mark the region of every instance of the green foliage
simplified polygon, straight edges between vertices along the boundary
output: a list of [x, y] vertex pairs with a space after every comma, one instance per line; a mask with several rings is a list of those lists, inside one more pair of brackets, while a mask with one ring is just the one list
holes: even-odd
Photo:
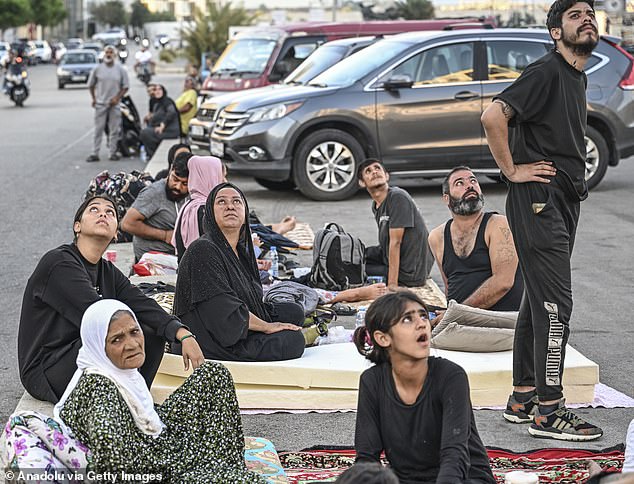
[[142, 28], [146, 23], [150, 22], [171, 21], [175, 21], [175, 18], [173, 14], [169, 12], [150, 12], [145, 5], [138, 0], [137, 0], [131, 4], [131, 12], [129, 22], [133, 27]]
[[167, 22], [176, 20], [175, 16], [172, 13], [168, 12], [155, 12], [150, 14], [150, 22], [156, 22], [167, 21]]
[[170, 49], [162, 49], [159, 54], [159, 60], [163, 62], [171, 63], [175, 60], [176, 56], [176, 52], [174, 50]]
[[403, 0], [398, 3], [397, 9], [399, 16], [406, 20], [419, 20], [430, 19], [434, 17], [434, 8], [432, 2], [428, 0]]
[[94, 3], [91, 9], [91, 14], [97, 22], [109, 25], [110, 27], [123, 25], [127, 23], [127, 13], [122, 1], [118, 0], [109, 0], [103, 3], [95, 4]]
[[66, 17], [67, 13], [62, 0], [30, 0], [32, 15], [30, 20], [34, 23], [43, 27], [57, 25]]
[[248, 14], [244, 8], [233, 8], [229, 2], [219, 6], [213, 0], [207, 0], [208, 17], [204, 15], [200, 10], [196, 9], [194, 17], [194, 26], [190, 28], [183, 28], [182, 37], [186, 44], [185, 53], [189, 61], [194, 65], [199, 65], [202, 53], [211, 52], [213, 58], [219, 56], [226, 46], [228, 38], [228, 31], [230, 26], [247, 25], [251, 24], [256, 17]]
[[20, 26], [28, 22], [31, 15], [31, 8], [28, 0], [0, 0], [0, 31], [9, 28]]

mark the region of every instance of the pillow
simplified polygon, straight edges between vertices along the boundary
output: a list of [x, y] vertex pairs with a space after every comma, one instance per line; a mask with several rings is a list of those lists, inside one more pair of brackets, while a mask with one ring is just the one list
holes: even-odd
[[447, 350], [471, 352], [489, 352], [506, 351], [513, 349], [514, 329], [516, 324], [518, 312], [512, 311], [492, 311], [463, 305], [451, 300], [441, 322], [433, 329], [431, 343], [432, 347]]

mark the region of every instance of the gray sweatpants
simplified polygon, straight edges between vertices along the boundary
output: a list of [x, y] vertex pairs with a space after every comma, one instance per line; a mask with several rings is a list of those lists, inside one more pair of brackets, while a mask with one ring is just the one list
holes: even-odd
[[117, 150], [117, 146], [120, 135], [121, 125], [121, 117], [118, 103], [116, 106], [100, 105], [95, 106], [94, 122], [95, 126], [94, 139], [94, 147], [93, 154], [98, 156], [102, 141], [102, 137], [105, 131], [107, 124], [108, 132], [108, 140], [109, 156], [114, 155]]

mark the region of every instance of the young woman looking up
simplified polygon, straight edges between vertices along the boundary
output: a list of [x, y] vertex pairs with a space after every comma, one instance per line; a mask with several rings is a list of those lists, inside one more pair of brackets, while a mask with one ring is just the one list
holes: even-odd
[[401, 484], [448, 483], [495, 483], [490, 467], [486, 451], [477, 431], [471, 405], [468, 381], [465, 371], [458, 365], [445, 359], [430, 356], [431, 327], [425, 305], [416, 295], [407, 290], [383, 295], [371, 305], [366, 314], [366, 325], [355, 330], [354, 339], [358, 351], [376, 365], [363, 373], [360, 381], [355, 440], [357, 462], [378, 461], [384, 451]]

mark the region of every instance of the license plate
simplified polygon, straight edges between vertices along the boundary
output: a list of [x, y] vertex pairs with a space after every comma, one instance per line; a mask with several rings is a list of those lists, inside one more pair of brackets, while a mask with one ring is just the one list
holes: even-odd
[[86, 77], [84, 76], [72, 76], [71, 79], [73, 81], [85, 81], [86, 79]]
[[211, 141], [210, 146], [210, 150], [211, 154], [215, 156], [222, 157], [224, 154], [224, 143], [212, 140]]
[[204, 128], [201, 126], [191, 126], [190, 128], [190, 132], [192, 136], [204, 136]]

